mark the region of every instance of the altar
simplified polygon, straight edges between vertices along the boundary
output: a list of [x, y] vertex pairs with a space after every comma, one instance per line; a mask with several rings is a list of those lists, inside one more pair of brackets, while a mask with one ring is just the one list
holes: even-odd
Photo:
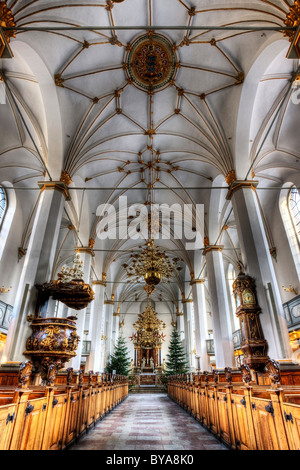
[[161, 353], [162, 342], [164, 341], [164, 335], [159, 331], [165, 328], [164, 322], [158, 319], [155, 310], [150, 304], [150, 300], [148, 297], [148, 305], [143, 313], [138, 315], [138, 320], [133, 325], [136, 330], [136, 333], [132, 335], [131, 339], [134, 344], [134, 354], [133, 363], [134, 366], [133, 373], [152, 374], [156, 372], [161, 372], [162, 368]]
[[156, 382], [156, 374], [152, 373], [141, 373], [140, 376], [140, 386], [147, 385], [151, 385], [155, 386]]

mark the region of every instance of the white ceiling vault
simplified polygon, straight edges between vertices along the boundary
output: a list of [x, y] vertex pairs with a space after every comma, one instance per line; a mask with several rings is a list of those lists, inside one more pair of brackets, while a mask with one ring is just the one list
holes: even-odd
[[[14, 58], [0, 60], [0, 68], [8, 87], [6, 104], [0, 107], [1, 138], [0, 147], [0, 162], [1, 180], [28, 189], [18, 193], [23, 212], [24, 232], [22, 243], [26, 246], [38, 193], [37, 182], [44, 178], [59, 179], [62, 171], [66, 171], [72, 179], [70, 187], [72, 201], [68, 203], [66, 217], [62, 226], [56, 268], [72, 259], [76, 244], [86, 246], [91, 238], [95, 239], [94, 275], [100, 279], [106, 272], [108, 284], [107, 295], [115, 294], [120, 306], [124, 300], [124, 312], [130, 308], [130, 301], [146, 299], [143, 286], [128, 283], [122, 264], [130, 259], [130, 253], [142, 246], [143, 240], [99, 240], [96, 234], [98, 205], [107, 203], [114, 204], [117, 210], [120, 195], [127, 196], [128, 204], [148, 202], [150, 191], [156, 204], [205, 204], [205, 234], [213, 242], [224, 244], [224, 255], [227, 262], [237, 263], [239, 248], [230, 202], [226, 200], [226, 178], [233, 169], [239, 179], [255, 177], [262, 186], [272, 187], [284, 182], [291, 172], [299, 170], [300, 135], [298, 131], [299, 108], [290, 101], [291, 85], [299, 61], [286, 59], [289, 42], [277, 28], [282, 27], [293, 1], [277, 0], [231, 0], [148, 0], [100, 1], [11, 0], [7, 2], [18, 28], [25, 27], [29, 30], [17, 30], [10, 43]], [[146, 35], [160, 34], [170, 42], [176, 62], [174, 74], [162, 89], [141, 89], [130, 76], [127, 59], [136, 38]], [[197, 277], [205, 275], [205, 261], [200, 252], [186, 251], [184, 240], [173, 239], [156, 241], [172, 256], [180, 256], [183, 269], [175, 275], [170, 284], [158, 286], [153, 298], [168, 301], [171, 311], [177, 306], [181, 291], [189, 297], [191, 273]], [[262, 210], [269, 205], [273, 192], [259, 192]], [[187, 29], [191, 27], [208, 27], [204, 29]], [[70, 230], [70, 219], [76, 230]]]

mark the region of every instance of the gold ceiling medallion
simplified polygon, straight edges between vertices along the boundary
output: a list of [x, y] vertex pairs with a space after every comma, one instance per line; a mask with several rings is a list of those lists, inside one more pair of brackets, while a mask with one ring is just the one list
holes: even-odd
[[15, 36], [15, 30], [3, 31], [2, 28], [12, 28], [16, 26], [13, 15], [11, 11], [7, 6], [6, 2], [0, 2], [0, 29], [1, 27], [0, 34], [0, 58], [11, 58], [13, 55], [9, 47], [10, 38]]
[[148, 92], [158, 91], [168, 86], [170, 81], [175, 77], [177, 69], [178, 60], [172, 43], [165, 37], [160, 34], [151, 32], [135, 39], [133, 43], [127, 47], [127, 54], [125, 60], [126, 68], [126, 72], [128, 76], [138, 88]]

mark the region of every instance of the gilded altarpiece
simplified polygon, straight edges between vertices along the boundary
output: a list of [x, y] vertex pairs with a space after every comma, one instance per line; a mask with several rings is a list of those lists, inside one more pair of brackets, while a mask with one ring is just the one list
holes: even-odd
[[134, 372], [138, 371], [152, 373], [155, 371], [161, 371], [161, 348], [164, 337], [162, 331], [166, 326], [163, 321], [158, 319], [155, 310], [148, 300], [148, 304], [144, 312], [138, 315], [138, 320], [133, 325], [136, 331], [131, 338], [134, 345], [134, 350], [135, 354], [134, 361]]

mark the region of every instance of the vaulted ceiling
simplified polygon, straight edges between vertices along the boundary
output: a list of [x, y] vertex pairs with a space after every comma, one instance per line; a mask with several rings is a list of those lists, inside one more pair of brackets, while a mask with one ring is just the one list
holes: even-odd
[[[106, 203], [114, 204], [118, 211], [119, 195], [127, 196], [128, 204], [149, 202], [173, 204], [205, 204], [205, 233], [211, 243], [220, 242], [225, 245], [224, 255], [234, 263], [239, 256], [239, 247], [233, 214], [226, 198], [226, 178], [234, 169], [238, 179], [257, 178], [263, 187], [281, 184], [291, 171], [299, 171], [299, 138], [298, 126], [299, 108], [290, 101], [292, 83], [299, 61], [286, 59], [289, 43], [281, 30], [293, 1], [280, 0], [264, 1], [224, 0], [137, 0], [80, 2], [75, 0], [66, 2], [39, 0], [12, 0], [7, 2], [18, 29], [10, 42], [14, 58], [0, 60], [1, 73], [7, 86], [6, 104], [0, 106], [1, 139], [0, 154], [1, 181], [9, 181], [17, 187], [28, 188], [19, 195], [23, 210], [24, 244], [30, 230], [30, 223], [38, 195], [37, 182], [44, 178], [59, 179], [62, 171], [66, 171], [72, 180], [70, 187], [72, 199], [68, 204], [57, 256], [57, 268], [73, 257], [75, 244], [87, 245], [90, 238], [95, 239], [94, 275], [100, 278], [105, 271], [119, 300], [133, 300], [138, 292], [141, 300], [146, 296], [142, 288], [127, 282], [126, 273], [121, 266], [130, 259], [130, 253], [143, 244], [142, 240], [102, 240], [97, 239], [98, 207]], [[174, 69], [165, 71], [161, 88], [155, 88], [154, 84], [140, 85], [137, 71], [130, 70], [136, 41], [144, 38], [164, 38], [166, 49], [173, 61]], [[194, 252], [185, 249], [186, 240], [173, 239], [157, 241], [172, 257], [176, 255], [187, 268], [176, 274], [170, 284], [159, 286], [154, 298], [163, 298], [176, 306], [179, 290], [189, 296], [190, 272], [199, 277], [206, 267], [200, 251]], [[271, 196], [266, 192], [262, 195], [262, 206]], [[70, 221], [77, 231], [69, 230]]]

